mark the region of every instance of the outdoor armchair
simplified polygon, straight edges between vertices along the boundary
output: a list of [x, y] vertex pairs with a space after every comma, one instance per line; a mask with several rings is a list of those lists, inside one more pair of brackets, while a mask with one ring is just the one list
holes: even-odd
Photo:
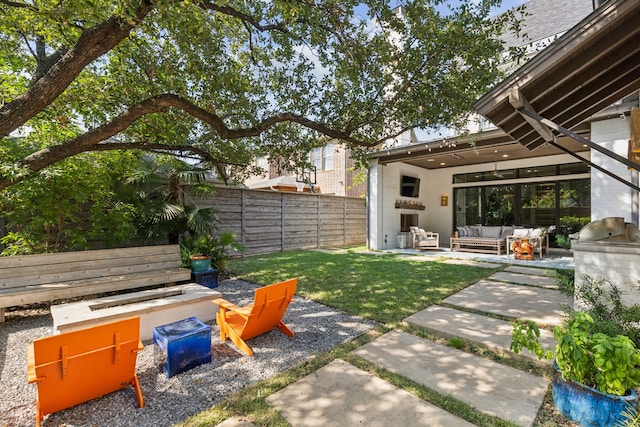
[[412, 226], [410, 227], [412, 238], [412, 247], [417, 249], [434, 248], [439, 248], [439, 234], [434, 232], [428, 232], [421, 228]]
[[246, 341], [257, 336], [270, 331], [276, 327], [286, 335], [293, 337], [294, 332], [281, 321], [296, 290], [297, 279], [291, 279], [286, 281], [262, 287], [255, 290], [254, 303], [241, 307], [220, 298], [212, 301], [220, 307], [216, 317], [217, 323], [220, 328], [220, 341], [225, 342], [227, 337], [242, 351], [248, 355], [253, 355], [253, 351]]

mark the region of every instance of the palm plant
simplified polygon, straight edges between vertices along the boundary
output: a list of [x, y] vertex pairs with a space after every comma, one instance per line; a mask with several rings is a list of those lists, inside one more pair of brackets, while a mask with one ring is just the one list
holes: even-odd
[[167, 242], [171, 244], [179, 243], [180, 237], [186, 233], [193, 235], [212, 235], [218, 224], [217, 216], [211, 208], [199, 208], [190, 197], [194, 195], [206, 197], [214, 192], [214, 188], [206, 182], [207, 171], [173, 158], [164, 160], [149, 157], [143, 167], [130, 176], [127, 182], [138, 186], [139, 205], [138, 230], [139, 240], [150, 243]]

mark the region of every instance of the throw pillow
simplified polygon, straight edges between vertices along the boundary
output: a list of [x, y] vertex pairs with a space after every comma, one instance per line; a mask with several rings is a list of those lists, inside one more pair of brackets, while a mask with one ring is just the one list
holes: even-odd
[[480, 227], [474, 226], [470, 226], [472, 227], [469, 227], [470, 232], [469, 237], [480, 237], [481, 233], [481, 231]]
[[514, 237], [528, 237], [530, 229], [526, 228], [517, 228], [519, 229], [514, 229], [513, 234]]
[[512, 235], [514, 231], [514, 227], [510, 226], [504, 226], [502, 227], [501, 238], [505, 238]]

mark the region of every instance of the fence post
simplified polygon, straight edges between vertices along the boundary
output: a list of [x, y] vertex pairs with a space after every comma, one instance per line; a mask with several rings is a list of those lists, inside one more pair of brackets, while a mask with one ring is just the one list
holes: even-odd
[[241, 242], [244, 247], [246, 247], [246, 232], [245, 228], [246, 220], [245, 214], [246, 208], [245, 194], [247, 192], [243, 189], [241, 189], [241, 222], [240, 226], [241, 234]]
[[343, 197], [343, 234], [342, 232], [343, 240], [343, 246], [346, 246], [346, 242], [347, 224], [347, 199]]
[[286, 238], [285, 229], [285, 222], [286, 218], [285, 209], [286, 205], [285, 194], [284, 192], [281, 192], [281, 224], [280, 222], [281, 230], [281, 252], [285, 252], [285, 236]]
[[320, 217], [321, 213], [320, 208], [320, 197], [317, 195], [315, 195], [316, 199], [316, 226], [317, 224], [316, 231], [316, 247], [320, 249], [320, 241], [321, 225], [321, 221]]

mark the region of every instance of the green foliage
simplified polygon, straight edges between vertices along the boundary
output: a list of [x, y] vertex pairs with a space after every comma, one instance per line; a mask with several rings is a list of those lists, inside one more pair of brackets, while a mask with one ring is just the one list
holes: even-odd
[[461, 338], [457, 337], [451, 337], [448, 342], [449, 346], [450, 346], [457, 349], [462, 349], [466, 346], [466, 342]]
[[594, 331], [612, 335], [627, 335], [635, 344], [640, 349], [640, 305], [636, 304], [631, 306], [623, 305], [621, 292], [618, 287], [603, 279], [595, 279], [585, 275], [575, 291], [575, 300], [594, 320]]
[[[636, 306], [629, 308], [623, 306], [620, 302], [620, 294], [615, 286], [611, 286], [608, 292], [603, 290], [602, 283], [585, 278], [585, 282], [575, 291], [579, 302], [586, 304], [585, 311], [570, 311], [561, 325], [553, 329], [557, 344], [554, 351], [543, 349], [539, 340], [540, 332], [534, 322], [514, 322], [513, 327], [511, 349], [518, 354], [524, 347], [542, 359], [549, 359], [555, 356], [556, 362], [564, 378], [579, 382], [609, 394], [624, 395], [629, 389], [640, 386], [640, 351], [635, 341], [625, 334], [637, 335], [639, 326]], [[580, 295], [586, 295], [586, 299]]]
[[628, 405], [626, 409], [621, 413], [622, 419], [617, 422], [614, 427], [640, 427], [640, 412], [637, 408], [632, 405]]
[[137, 236], [140, 241], [148, 243], [179, 243], [180, 237], [186, 233], [194, 235], [210, 235], [215, 231], [219, 219], [212, 208], [201, 208], [196, 205], [192, 197], [197, 195], [206, 197], [214, 193], [215, 189], [207, 181], [207, 172], [179, 160], [168, 157], [155, 156], [145, 158], [141, 167], [131, 172], [127, 181], [137, 189], [137, 209], [136, 222], [138, 232]]
[[556, 361], [565, 378], [569, 378], [597, 389], [603, 392], [616, 395], [623, 395], [630, 389], [640, 385], [640, 352], [629, 338], [622, 335], [610, 336], [603, 333], [593, 332], [593, 319], [589, 314], [582, 312], [572, 312], [568, 321], [561, 326], [555, 328], [554, 335], [558, 341], [556, 349]]
[[[121, 177], [126, 169], [136, 167], [139, 161], [132, 153], [91, 153], [77, 156], [73, 159], [60, 162], [32, 179], [16, 185], [10, 191], [0, 192], [0, 210], [9, 230], [0, 242], [5, 246], [4, 255], [51, 252], [89, 247], [90, 243], [97, 240], [113, 245], [128, 241], [135, 232], [133, 220], [135, 210], [129, 189], [120, 184]], [[5, 153], [10, 154], [8, 148], [4, 147]]]
[[537, 325], [532, 321], [515, 321], [513, 324], [512, 340], [510, 348], [517, 354], [521, 352], [524, 347], [541, 359], [550, 360], [554, 355], [552, 351], [543, 349], [539, 340], [540, 336], [540, 331]]
[[559, 290], [569, 296], [574, 296], [575, 288], [575, 270], [569, 269], [556, 269], [553, 273], [555, 280], [557, 287], [558, 285]]
[[580, 230], [580, 229], [591, 221], [591, 217], [578, 217], [568, 215], [570, 216], [564, 216], [560, 218], [560, 225], [565, 226], [568, 230], [569, 233], [576, 232]]
[[557, 236], [556, 234], [556, 242], [558, 245], [560, 247], [568, 250], [571, 249], [571, 239], [562, 235], [558, 234]]
[[180, 243], [182, 262], [183, 267], [188, 267], [190, 264], [190, 257], [198, 255], [211, 256], [211, 263], [212, 267], [220, 271], [224, 270], [227, 262], [234, 252], [244, 253], [245, 248], [241, 243], [237, 241], [233, 232], [229, 231], [225, 231], [217, 236], [206, 234], [195, 237], [188, 236], [184, 237]]
[[[503, 49], [501, 33], [517, 28], [519, 21], [515, 13], [492, 17], [491, 10], [500, 1], [452, 2], [447, 13], [440, 12], [447, 2], [420, 0], [407, 4], [405, 19], [399, 19], [390, 3], [373, 0], [320, 3], [255, 0], [222, 5], [195, 1], [69, 0], [62, 2], [1, 2], [0, 7], [0, 89], [5, 127], [0, 130], [3, 145], [9, 133], [20, 128], [33, 130], [27, 137], [37, 143], [16, 159], [0, 156], [0, 189], [29, 176], [29, 166], [40, 170], [80, 151], [91, 151], [102, 141], [150, 151], [170, 152], [180, 157], [189, 153], [207, 162], [207, 167], [224, 165], [229, 175], [241, 177], [252, 172], [251, 163], [257, 156], [288, 159], [291, 163], [302, 163], [312, 147], [321, 145], [328, 135], [365, 149], [403, 130], [418, 127], [460, 126], [477, 97], [491, 87], [500, 75]], [[194, 109], [158, 107], [127, 123], [112, 124], [150, 98], [168, 94], [193, 103]], [[28, 99], [40, 101], [49, 92], [54, 97], [24, 114], [17, 110], [18, 103], [29, 89], [36, 91]], [[76, 47], [80, 67], [62, 59], [62, 54]], [[39, 152], [38, 165], [29, 155], [54, 145], [65, 149]], [[84, 138], [97, 129], [105, 132], [95, 142]], [[44, 89], [34, 84], [49, 77]], [[86, 39], [92, 34], [98, 34], [95, 42]], [[121, 36], [114, 36], [120, 29], [128, 30]], [[115, 19], [116, 25], [101, 25]], [[50, 74], [60, 69], [62, 77]], [[80, 40], [89, 46], [81, 48]]]

